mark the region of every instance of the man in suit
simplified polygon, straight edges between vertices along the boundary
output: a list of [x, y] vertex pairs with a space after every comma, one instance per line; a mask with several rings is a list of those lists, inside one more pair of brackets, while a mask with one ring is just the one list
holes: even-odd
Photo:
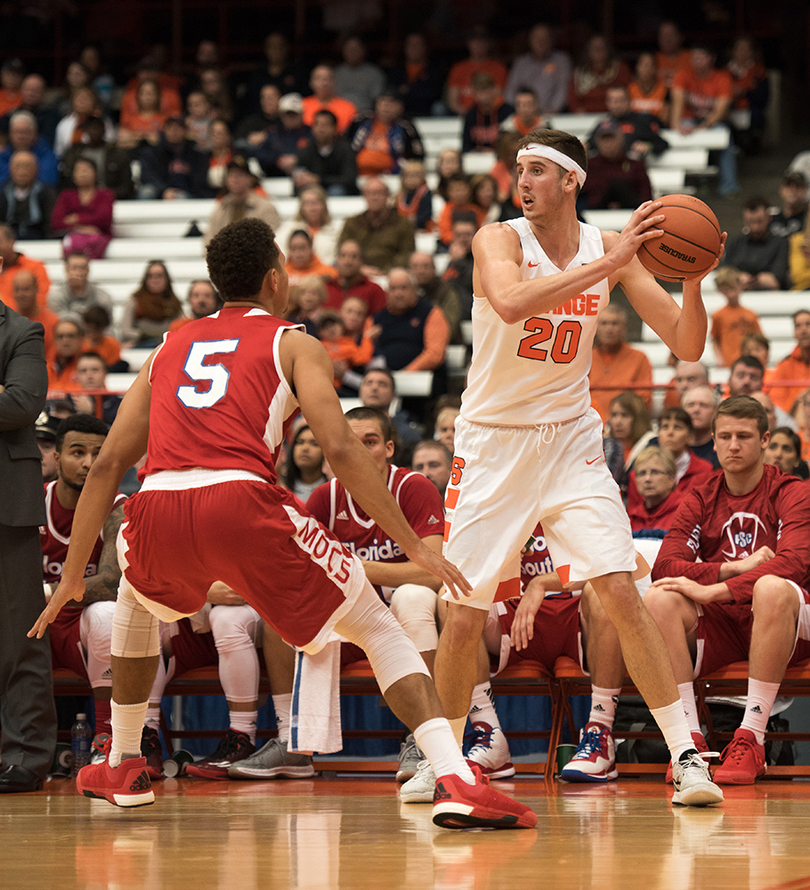
[[54, 707], [49, 639], [29, 639], [26, 635], [44, 603], [38, 526], [45, 522], [44, 498], [40, 454], [33, 427], [46, 402], [47, 372], [44, 354], [44, 334], [42, 325], [24, 318], [0, 301], [0, 490], [4, 493], [0, 501], [0, 729], [3, 735], [0, 750], [0, 793], [19, 793], [39, 790], [52, 762], [56, 739], [56, 716]]

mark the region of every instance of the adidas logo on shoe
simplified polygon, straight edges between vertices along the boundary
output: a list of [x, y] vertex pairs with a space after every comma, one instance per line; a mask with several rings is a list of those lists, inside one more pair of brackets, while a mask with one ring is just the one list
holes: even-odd
[[434, 799], [433, 797], [434, 804], [442, 800], [448, 800], [452, 799], [452, 795], [445, 788], [441, 782], [437, 784], [436, 789], [434, 792]]
[[129, 790], [133, 792], [144, 792], [150, 790], [151, 784], [149, 777], [144, 769], [137, 777], [130, 786]]

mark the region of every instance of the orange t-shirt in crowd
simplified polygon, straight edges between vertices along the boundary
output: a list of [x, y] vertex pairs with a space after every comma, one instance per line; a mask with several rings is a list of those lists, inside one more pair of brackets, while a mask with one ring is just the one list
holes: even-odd
[[[810, 387], [810, 362], [805, 362], [802, 358], [800, 348], [797, 346], [790, 355], [778, 363], [768, 376], [769, 385], [766, 390], [773, 402], [786, 411], [790, 412], [797, 398]], [[780, 381], [791, 381], [786, 385], [780, 385]]]
[[[161, 87], [161, 101], [159, 113], [165, 117], [183, 117], [181, 99], [178, 90]], [[137, 104], [137, 88], [131, 90], [128, 88], [122, 99], [120, 115], [120, 123], [126, 129], [130, 129], [124, 121], [132, 120], [139, 116], [139, 112]]]
[[743, 338], [749, 333], [762, 333], [757, 314], [751, 310], [741, 306], [725, 306], [713, 313], [710, 335], [720, 355], [723, 366], [728, 367], [739, 357]]
[[118, 362], [121, 358], [121, 346], [119, 341], [114, 337], [110, 335], [104, 335], [100, 343], [95, 343], [85, 338], [82, 345], [81, 353], [94, 352], [101, 356], [108, 368]]
[[313, 260], [306, 268], [302, 269], [297, 268], [288, 261], [285, 267], [288, 277], [288, 281], [289, 287], [296, 285], [304, 278], [310, 276], [320, 276], [324, 278], [333, 278], [337, 277], [337, 271], [332, 267], [322, 263], [318, 257], [313, 254]]
[[[332, 361], [345, 361], [353, 367], [361, 367], [365, 365], [371, 360], [374, 350], [374, 342], [363, 335], [359, 345], [351, 337], [343, 336], [332, 340], [320, 340]], [[335, 388], [340, 388], [341, 380], [336, 377], [334, 381]]]
[[365, 142], [356, 155], [357, 170], [359, 175], [373, 175], [393, 172], [395, 160], [391, 153], [388, 135], [390, 128], [376, 120], [370, 130]]
[[323, 109], [331, 111], [337, 119], [339, 135], [343, 133], [357, 114], [357, 108], [353, 103], [339, 96], [334, 97], [326, 104], [313, 95], [303, 99], [303, 122], [308, 126], [312, 125], [316, 113]]
[[65, 392], [79, 392], [83, 391], [83, 387], [79, 382], [76, 369], [78, 357], [77, 353], [64, 368], [60, 369], [57, 365], [55, 360], [52, 356], [48, 361], [47, 365], [48, 375], [48, 390], [59, 390]]
[[58, 315], [46, 307], [37, 306], [34, 313], [30, 316], [28, 316], [30, 320], [41, 323], [44, 328], [44, 346], [46, 359], [50, 359], [53, 351], [54, 342], [53, 333], [54, 328], [59, 319]]
[[660, 79], [652, 90], [645, 93], [636, 81], [631, 82], [628, 89], [632, 111], [639, 113], [648, 113], [660, 118], [669, 92], [664, 84]]
[[168, 117], [161, 112], [148, 115], [126, 113], [122, 110], [120, 118], [121, 129], [140, 134], [159, 133]]
[[505, 87], [508, 77], [508, 71], [502, 63], [492, 59], [480, 61], [467, 59], [456, 63], [451, 68], [447, 82], [448, 86], [459, 89], [459, 107], [462, 113], [467, 111], [474, 103], [474, 97], [470, 82], [473, 74], [482, 71], [490, 75], [493, 79], [496, 85], [502, 92]]
[[485, 213], [481, 207], [472, 203], [460, 205], [451, 202], [447, 202], [444, 206], [439, 217], [438, 225], [439, 239], [443, 244], [448, 245], [452, 242], [453, 235], [452, 230], [452, 222], [453, 214], [457, 212], [471, 212], [475, 214], [476, 218], [476, 227], [479, 228], [483, 223], [485, 217]]
[[19, 271], [29, 271], [33, 273], [36, 279], [38, 288], [36, 303], [37, 307], [46, 307], [50, 285], [50, 279], [43, 263], [20, 253], [13, 265], [4, 265], [0, 274], [0, 300], [17, 311], [17, 304], [13, 297], [13, 280]]
[[0, 115], [3, 115], [19, 107], [22, 100], [21, 94], [19, 91], [15, 92], [10, 92], [0, 88]]
[[691, 54], [689, 50], [684, 49], [674, 56], [666, 55], [659, 51], [655, 54], [658, 73], [659, 76], [667, 88], [672, 87], [675, 75], [679, 72], [691, 68]]
[[727, 72], [715, 69], [704, 78], [698, 77], [690, 67], [689, 70], [676, 72], [672, 88], [683, 90], [685, 94], [684, 117], [700, 121], [707, 117], [711, 113], [719, 99], [724, 98], [731, 99], [733, 91], [731, 75]]
[[598, 412], [604, 423], [609, 419], [609, 406], [612, 399], [623, 391], [636, 391], [649, 410], [652, 403], [652, 367], [645, 353], [624, 343], [616, 353], [593, 348], [592, 361], [589, 379], [589, 386], [610, 386], [611, 389], [591, 390], [591, 404]]

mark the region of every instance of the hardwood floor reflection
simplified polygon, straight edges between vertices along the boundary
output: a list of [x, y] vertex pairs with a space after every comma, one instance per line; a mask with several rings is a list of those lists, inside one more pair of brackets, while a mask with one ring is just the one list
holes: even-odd
[[343, 890], [443, 888], [485, 890], [544, 888], [642, 890], [805, 890], [810, 887], [810, 782], [762, 782], [752, 787], [728, 789], [725, 806], [705, 810], [673, 808], [661, 780], [624, 779], [605, 786], [559, 786], [547, 797], [540, 780], [525, 779], [497, 785], [533, 806], [539, 817], [538, 831], [448, 832], [432, 826], [429, 805], [400, 805], [390, 778], [337, 778], [286, 782], [244, 783], [169, 780], [157, 787], [157, 804], [129, 811], [78, 796], [68, 780], [55, 780], [35, 795], [5, 796], [0, 802], [3, 860], [0, 876], [2, 890], [37, 888], [118, 888], [248, 890], [258, 887]]

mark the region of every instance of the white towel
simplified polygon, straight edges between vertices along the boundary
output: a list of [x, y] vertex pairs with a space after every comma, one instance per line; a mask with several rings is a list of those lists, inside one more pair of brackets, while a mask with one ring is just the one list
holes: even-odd
[[340, 641], [335, 635], [315, 656], [297, 649], [294, 683], [291, 707], [291, 723], [288, 750], [299, 753], [335, 753], [342, 749], [339, 684], [340, 680]]

